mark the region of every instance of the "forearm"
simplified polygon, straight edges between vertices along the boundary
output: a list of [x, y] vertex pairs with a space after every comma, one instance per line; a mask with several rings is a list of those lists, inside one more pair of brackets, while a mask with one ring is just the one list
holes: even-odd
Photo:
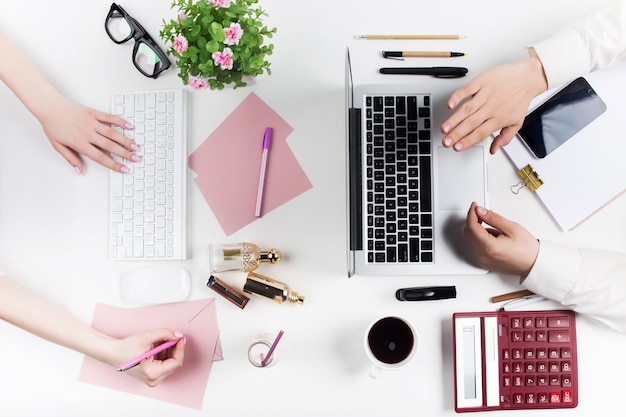
[[622, 332], [626, 332], [626, 254], [608, 251], [574, 248], [542, 241], [538, 255], [534, 265], [529, 274], [523, 282], [523, 286], [532, 291], [559, 302], [579, 312], [590, 316]]
[[542, 62], [545, 70], [549, 88], [555, 87], [570, 80], [594, 70], [609, 67], [622, 57], [626, 56], [626, 1], [622, 0], [609, 7], [595, 13], [583, 20], [565, 28], [548, 38], [532, 45]]
[[112, 365], [116, 365], [109, 354], [115, 351], [115, 339], [100, 333], [62, 308], [20, 285], [5, 274], [0, 273], [0, 318], [37, 336], [66, 347]]
[[42, 75], [24, 53], [4, 34], [0, 32], [0, 49], [5, 57], [11, 57], [7, 59], [0, 60], [0, 80], [6, 84], [35, 117], [40, 120], [45, 114], [46, 107], [51, 103], [59, 102], [57, 101], [64, 98]]

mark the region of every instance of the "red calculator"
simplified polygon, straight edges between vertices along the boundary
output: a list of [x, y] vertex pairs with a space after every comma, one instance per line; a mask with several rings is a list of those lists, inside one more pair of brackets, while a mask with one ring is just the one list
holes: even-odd
[[455, 408], [456, 412], [521, 409], [575, 408], [578, 402], [578, 383], [575, 315], [571, 310], [543, 310], [539, 311], [510, 311], [453, 313], [455, 388]]

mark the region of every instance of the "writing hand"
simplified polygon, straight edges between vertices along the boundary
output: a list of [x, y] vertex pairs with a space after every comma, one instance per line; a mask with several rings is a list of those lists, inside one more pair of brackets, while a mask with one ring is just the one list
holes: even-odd
[[147, 331], [130, 336], [124, 339], [119, 339], [117, 345], [115, 359], [112, 358], [106, 361], [116, 366], [142, 354], [166, 341], [170, 340], [181, 339], [174, 347], [163, 352], [154, 357], [143, 360], [140, 364], [124, 372], [129, 374], [143, 382], [150, 387], [156, 386], [175, 371], [182, 367], [183, 363], [185, 344], [186, 340], [179, 334], [167, 329], [159, 329]]

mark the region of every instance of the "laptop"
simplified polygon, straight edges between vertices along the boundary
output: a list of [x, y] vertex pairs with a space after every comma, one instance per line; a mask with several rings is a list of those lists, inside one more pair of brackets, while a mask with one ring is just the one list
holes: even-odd
[[482, 206], [487, 206], [487, 150], [485, 146], [477, 145], [460, 153], [442, 146], [439, 130], [440, 118], [448, 114], [445, 97], [427, 91], [430, 78], [423, 77], [410, 84], [354, 85], [350, 51], [346, 48], [346, 122], [348, 211], [348, 275], [439, 275], [478, 274], [487, 272], [477, 265], [463, 231], [469, 206], [473, 200]]

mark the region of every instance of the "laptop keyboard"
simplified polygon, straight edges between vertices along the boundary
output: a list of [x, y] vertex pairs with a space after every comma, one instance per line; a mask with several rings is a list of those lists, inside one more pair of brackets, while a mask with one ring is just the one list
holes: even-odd
[[126, 162], [117, 157], [113, 158], [123, 163], [131, 170], [125, 174], [110, 171], [110, 233], [109, 258], [115, 260], [186, 259], [186, 187], [187, 165], [186, 142], [186, 111], [184, 90], [160, 90], [116, 93], [112, 95], [111, 104], [112, 114], [121, 116], [133, 125], [134, 129], [122, 131], [126, 136], [134, 140], [139, 147], [138, 155], [142, 158], [140, 162]]
[[366, 227], [366, 248], [369, 263], [430, 263], [434, 262], [432, 175], [431, 118], [432, 108], [429, 94], [365, 96], [363, 110], [364, 148], [365, 162], [364, 171], [365, 177], [364, 200], [367, 210], [365, 217]]

